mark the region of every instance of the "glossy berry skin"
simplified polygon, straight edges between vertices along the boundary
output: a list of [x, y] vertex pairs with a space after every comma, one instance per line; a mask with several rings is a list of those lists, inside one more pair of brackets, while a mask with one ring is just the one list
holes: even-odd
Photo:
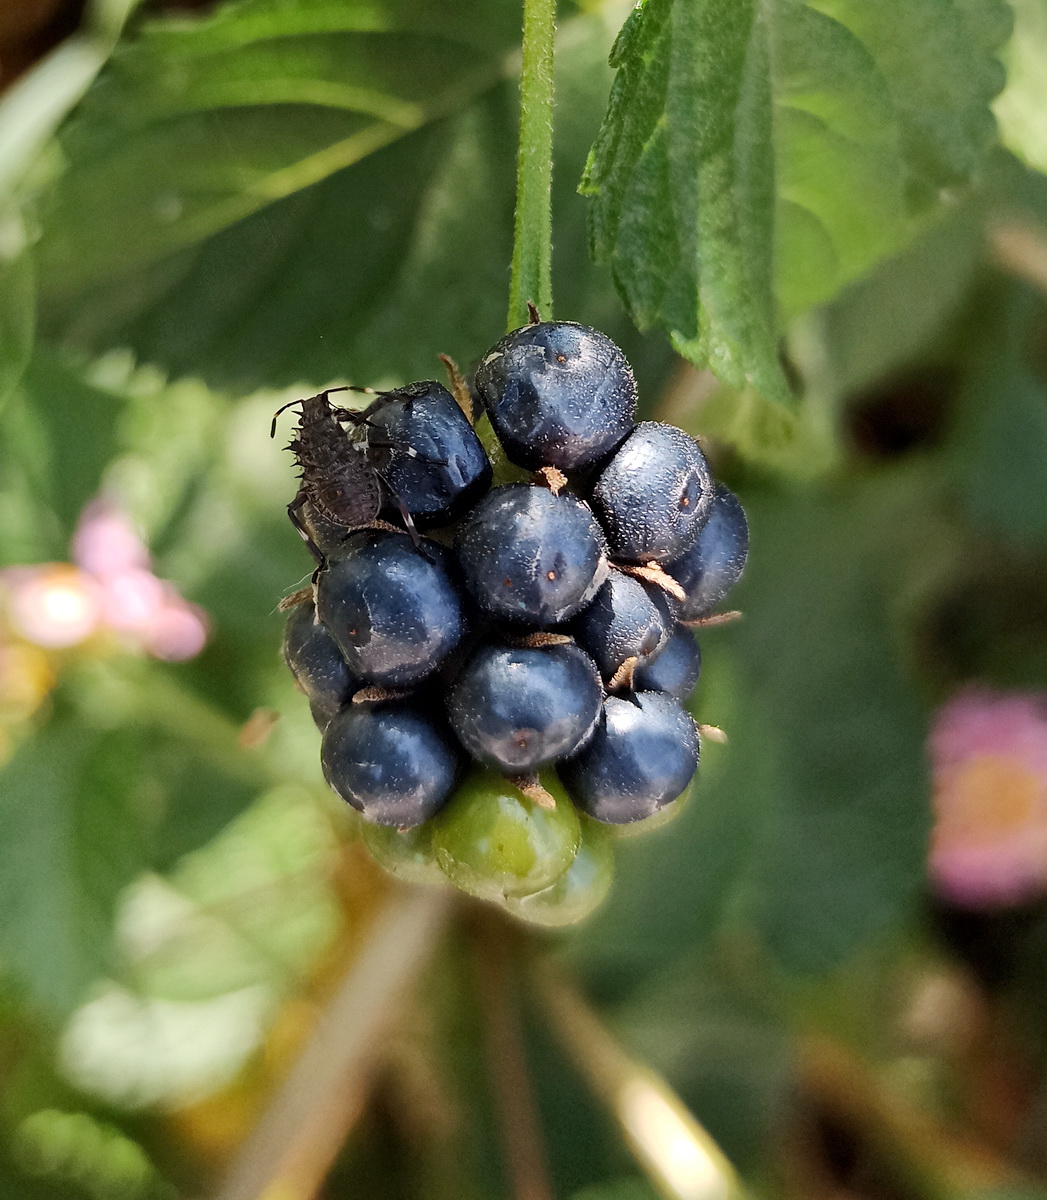
[[426, 381], [408, 385], [389, 394], [369, 418], [366, 438], [372, 460], [379, 468], [390, 492], [405, 505], [419, 527], [431, 527], [455, 520], [489, 489], [492, 468], [482, 444], [452, 394], [438, 382]]
[[577, 645], [567, 644], [536, 648], [512, 648], [499, 645], [484, 645], [473, 655], [448, 696], [448, 709], [451, 726], [472, 757], [507, 774], [526, 774], [573, 753], [591, 732], [601, 712], [602, 688], [594, 663]]
[[627, 659], [634, 657], [644, 663], [656, 658], [666, 646], [675, 624], [665, 594], [621, 572], [613, 570], [591, 603], [575, 620], [572, 625], [578, 643], [591, 655], [604, 679], [609, 682]]
[[475, 387], [509, 460], [532, 470], [547, 464], [568, 472], [592, 466], [612, 451], [630, 433], [635, 417], [637, 393], [632, 371], [620, 349], [602, 333], [580, 324], [565, 322], [527, 325], [508, 334], [484, 358], [475, 374]]
[[636, 690], [663, 692], [684, 703], [696, 687], [701, 671], [701, 651], [694, 636], [687, 628], [679, 628], [671, 637], [663, 650], [654, 660], [644, 664], [636, 672], [633, 682]]
[[308, 697], [315, 722], [322, 731], [333, 716], [350, 698], [361, 682], [352, 675], [338, 647], [325, 626], [317, 621], [314, 604], [310, 601], [299, 605], [289, 614], [284, 630], [282, 645], [283, 656], [300, 690]]
[[320, 758], [325, 776], [332, 789], [371, 822], [401, 828], [417, 826], [435, 815], [446, 803], [455, 785], [463, 756], [451, 736], [427, 710], [406, 700], [377, 703], [350, 704], [333, 717], [324, 734]]
[[538, 806], [499, 774], [476, 766], [466, 777], [454, 798], [434, 822], [433, 845], [439, 866], [456, 886], [472, 895], [499, 902], [510, 896], [527, 896], [547, 888], [561, 876], [575, 858], [581, 839], [580, 821], [575, 809], [556, 779], [542, 780], [558, 802], [552, 810]]
[[547, 488], [525, 484], [512, 484], [493, 489], [462, 522], [455, 545], [467, 587], [483, 611], [504, 620], [546, 627], [568, 620], [591, 599], [607, 575], [606, 543], [599, 525], [587, 505], [570, 494], [553, 495]]
[[625, 824], [649, 817], [684, 793], [697, 768], [699, 752], [698, 737], [694, 722], [673, 697], [657, 692], [641, 692], [625, 697], [610, 696], [605, 700], [603, 718], [589, 741], [576, 756], [559, 765], [558, 771], [571, 798], [592, 818], [610, 824]]
[[362, 824], [362, 840], [374, 858], [388, 873], [405, 882], [420, 885], [446, 885], [447, 880], [436, 862], [432, 842], [432, 822], [428, 821], [420, 825], [402, 829], [388, 825], [380, 825], [365, 820]]
[[612, 555], [631, 563], [667, 562], [681, 555], [694, 543], [709, 514], [713, 498], [713, 482], [708, 463], [695, 440], [673, 426], [655, 422], [641, 422], [602, 471], [592, 494], [593, 507], [607, 532]]
[[665, 570], [687, 591], [687, 598], [677, 613], [678, 620], [695, 620], [707, 616], [717, 607], [741, 576], [747, 560], [749, 534], [745, 515], [737, 496], [721, 484], [717, 484], [710, 514], [694, 545], [680, 557], [665, 565]]
[[393, 687], [415, 684], [431, 673], [446, 659], [463, 635], [465, 623], [461, 599], [449, 568], [451, 556], [442, 546], [427, 540], [421, 553], [406, 535], [366, 529], [352, 535], [317, 575], [317, 611], [341, 650], [352, 672], [367, 683]]
[[578, 923], [586, 918], [602, 903], [610, 888], [613, 878], [614, 856], [608, 831], [588, 821], [582, 830], [582, 839], [574, 859], [563, 874], [547, 888], [526, 897], [507, 897], [504, 906], [508, 912], [533, 924], [556, 928]]

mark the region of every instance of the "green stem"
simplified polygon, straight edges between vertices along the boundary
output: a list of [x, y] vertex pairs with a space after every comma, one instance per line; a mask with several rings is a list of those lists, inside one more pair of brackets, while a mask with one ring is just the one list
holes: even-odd
[[537, 306], [544, 320], [552, 316], [551, 263], [551, 212], [553, 79], [555, 23], [555, 0], [524, 0], [524, 12], [520, 101], [520, 123], [514, 241], [508, 322], [510, 330], [528, 322], [528, 301]]

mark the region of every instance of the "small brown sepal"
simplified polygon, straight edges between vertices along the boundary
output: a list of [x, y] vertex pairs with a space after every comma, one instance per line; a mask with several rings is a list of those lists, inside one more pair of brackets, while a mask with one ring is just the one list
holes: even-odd
[[624, 661], [612, 677], [608, 684], [608, 690], [613, 691], [623, 689], [629, 689], [633, 687], [634, 676], [640, 661], [637, 656], [631, 656]]
[[554, 809], [556, 805], [555, 797], [543, 787], [536, 774], [509, 776], [509, 782], [535, 804], [544, 809]]
[[442, 353], [438, 355], [447, 372], [452, 394], [470, 424], [473, 424], [473, 401], [468, 386], [455, 361], [448, 355]]
[[568, 481], [566, 475], [556, 467], [548, 466], [543, 466], [533, 473], [532, 480], [535, 485], [546, 487], [554, 496], [559, 494], [567, 485]]
[[726, 744], [728, 740], [727, 735], [719, 726], [697, 723], [696, 726], [698, 730], [700, 737], [719, 744]]
[[691, 620], [678, 622], [684, 626], [692, 629], [712, 627], [732, 622], [741, 619], [744, 614], [739, 610], [733, 610]]
[[412, 695], [411, 690], [387, 688], [379, 686], [367, 686], [356, 691], [353, 695], [351, 700], [352, 704], [360, 704], [405, 699]]
[[312, 584], [308, 586], [297, 590], [281, 599], [277, 607], [279, 612], [286, 612], [297, 607], [301, 604], [313, 599], [313, 587]]
[[657, 563], [639, 565], [616, 562], [612, 564], [618, 570], [656, 586], [674, 598], [682, 603], [686, 601], [686, 593], [682, 586]]

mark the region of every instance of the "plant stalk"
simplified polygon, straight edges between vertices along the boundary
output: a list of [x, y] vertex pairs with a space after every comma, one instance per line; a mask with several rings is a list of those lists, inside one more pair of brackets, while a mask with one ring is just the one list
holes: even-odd
[[371, 1077], [382, 1056], [385, 1037], [399, 1015], [404, 997], [435, 949], [452, 911], [451, 889], [421, 888], [396, 891], [376, 918], [360, 950], [292, 1068], [231, 1165], [214, 1200], [308, 1200], [316, 1194], [365, 1101]]
[[528, 322], [528, 301], [535, 304], [545, 321], [552, 317], [551, 258], [552, 219], [551, 214], [552, 147], [554, 81], [555, 0], [524, 0], [522, 63], [520, 91], [520, 124], [513, 254], [508, 323], [510, 331]]
[[507, 1174], [513, 1200], [553, 1200], [542, 1132], [531, 1080], [519, 1010], [519, 986], [518, 957], [514, 952], [515, 932], [504, 921], [483, 912], [476, 915], [471, 926], [477, 994], [483, 1016], [490, 1081], [498, 1114]]

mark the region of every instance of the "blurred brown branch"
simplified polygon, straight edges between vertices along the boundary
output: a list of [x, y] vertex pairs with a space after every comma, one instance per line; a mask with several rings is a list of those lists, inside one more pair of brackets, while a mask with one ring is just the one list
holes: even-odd
[[307, 1200], [317, 1192], [362, 1107], [373, 1072], [381, 1059], [384, 1036], [398, 1017], [405, 994], [437, 946], [453, 906], [449, 889], [426, 888], [395, 892], [369, 930], [364, 943], [288, 1075], [237, 1156], [215, 1196], [215, 1200], [255, 1200], [278, 1195], [284, 1200]]

